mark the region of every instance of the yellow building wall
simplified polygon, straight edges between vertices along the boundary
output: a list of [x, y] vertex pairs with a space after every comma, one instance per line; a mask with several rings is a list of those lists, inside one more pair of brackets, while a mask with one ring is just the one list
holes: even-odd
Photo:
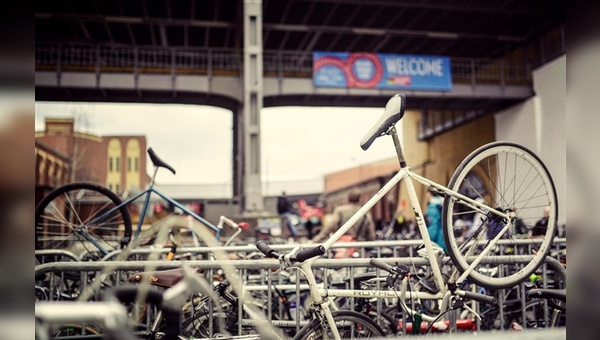
[[121, 144], [120, 140], [116, 138], [109, 139], [107, 146], [107, 180], [106, 178], [107, 187], [112, 191], [117, 192], [121, 192], [125, 189], [121, 185], [121, 153]]
[[137, 139], [131, 139], [127, 140], [126, 151], [126, 177], [126, 190], [132, 187], [140, 189], [141, 165], [141, 154], [140, 145]]
[[[403, 147], [406, 161], [412, 171], [440, 184], [447, 186], [450, 179], [455, 170], [463, 159], [474, 150], [487, 143], [495, 141], [494, 116], [490, 115], [485, 116], [424, 141], [418, 141], [417, 136], [417, 127], [421, 118], [420, 111], [406, 111], [403, 120]], [[428, 188], [415, 181], [415, 187], [423, 211], [425, 211], [427, 200], [427, 194]], [[409, 210], [406, 214], [413, 218], [405, 186], [400, 185], [399, 205]]]

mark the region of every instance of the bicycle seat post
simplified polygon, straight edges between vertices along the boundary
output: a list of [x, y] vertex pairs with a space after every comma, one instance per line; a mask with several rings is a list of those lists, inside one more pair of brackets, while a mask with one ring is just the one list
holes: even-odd
[[397, 133], [395, 126], [392, 126], [389, 131], [388, 134], [390, 134], [392, 137], [397, 155], [400, 165], [401, 168], [406, 168], [407, 166], [403, 153], [403, 152]]
[[156, 178], [159, 167], [158, 166], [154, 166], [154, 171], [150, 184], [150, 188], [152, 188], [153, 187], [155, 182], [155, 178]]

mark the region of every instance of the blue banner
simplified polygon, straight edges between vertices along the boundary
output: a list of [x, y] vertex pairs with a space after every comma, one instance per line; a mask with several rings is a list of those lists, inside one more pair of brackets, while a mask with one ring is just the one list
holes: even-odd
[[363, 53], [331, 52], [313, 52], [313, 82], [316, 87], [359, 88], [392, 89], [421, 90], [448, 91], [452, 89], [451, 67], [449, 58], [440, 56], [401, 55]]

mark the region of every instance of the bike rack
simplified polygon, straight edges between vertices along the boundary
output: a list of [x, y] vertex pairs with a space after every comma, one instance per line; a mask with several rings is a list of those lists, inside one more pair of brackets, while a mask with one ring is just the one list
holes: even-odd
[[35, 250], [35, 257], [39, 259], [40, 263], [55, 262], [61, 262], [65, 260], [57, 260], [60, 259], [66, 258], [70, 260], [76, 261], [80, 261], [80, 257], [69, 251], [60, 249], [51, 249], [47, 250]]
[[[347, 242], [338, 242], [332, 245], [331, 249], [355, 248], [361, 253], [361, 257], [365, 257], [366, 248], [371, 248], [375, 250], [378, 257], [381, 257], [383, 248], [392, 248], [392, 257], [398, 257], [398, 252], [401, 247], [408, 248], [409, 257], [416, 255], [415, 249], [423, 244], [422, 240], [417, 239], [415, 240], [377, 241]], [[247, 253], [257, 252], [256, 246], [253, 244], [242, 246], [214, 247], [198, 247], [178, 248], [178, 253], [189, 253], [193, 255], [210, 254], [220, 251], [230, 253]], [[165, 254], [169, 252], [169, 248], [137, 248], [130, 251], [130, 256], [144, 255], [153, 254]], [[527, 251], [532, 251], [530, 247], [536, 244], [541, 244], [542, 240], [534, 240], [524, 239], [522, 240], [499, 240], [497, 244], [513, 244], [520, 246], [527, 247]], [[298, 244], [274, 244], [269, 247], [279, 251], [290, 251]], [[566, 238], [555, 238], [552, 244], [553, 249], [558, 249], [562, 246], [566, 246]], [[124, 251], [122, 250], [116, 250], [106, 255], [101, 261], [111, 261]], [[319, 244], [314, 243], [303, 244], [304, 247], [309, 248]], [[83, 252], [81, 257], [86, 256]], [[481, 241], [482, 245], [485, 242]]]
[[[244, 280], [238, 283], [243, 292], [266, 291], [268, 295], [267, 312], [267, 319], [273, 322], [272, 307], [272, 290], [268, 286], [273, 285], [288, 288], [294, 287], [298, 305], [301, 297], [300, 289], [305, 287], [301, 279], [291, 283], [284, 283], [281, 275], [274, 279], [273, 269], [279, 268], [279, 261], [270, 259], [258, 260], [230, 260], [226, 261], [216, 260], [166, 261], [143, 261], [55, 262], [47, 263], [36, 266], [35, 271], [36, 277], [49, 273], [80, 272], [82, 279], [82, 289], [86, 287], [88, 272], [117, 273], [114, 277], [118, 278], [117, 285], [125, 283], [122, 279], [130, 276], [130, 272], [136, 271], [168, 269], [179, 268], [185, 264], [198, 267], [205, 271], [208, 277], [212, 277], [215, 271], [221, 269], [223, 265], [233, 266]], [[361, 268], [371, 267], [368, 259], [318, 259], [312, 267], [317, 270], [339, 270], [344, 269], [349, 279], [349, 289], [354, 289], [354, 278]], [[566, 271], [560, 262], [553, 258], [546, 257], [542, 271], [543, 280], [547, 282], [548, 269], [554, 270], [562, 281], [566, 282]], [[381, 258], [386, 262], [392, 264], [396, 263], [412, 267], [428, 267], [429, 263], [427, 259], [419, 257]], [[501, 264], [528, 263], [532, 257], [525, 255], [516, 259], [512, 256], [497, 256], [490, 258], [485, 261]], [[417, 241], [389, 241], [385, 242], [360, 242], [335, 245], [340, 248], [346, 247], [371, 246], [375, 243], [388, 245], [409, 244], [414, 245]], [[251, 251], [254, 246], [218, 247], [228, 251]], [[276, 320], [277, 326], [300, 327], [300, 323], [294, 320], [282, 322]], [[164, 249], [137, 249], [141, 253], [150, 253], [164, 250]], [[524, 307], [525, 297], [523, 284], [521, 284], [520, 296]], [[275, 249], [290, 249], [292, 245], [273, 245]], [[216, 248], [200, 248], [200, 253], [209, 253]], [[297, 305], [296, 312], [296, 320], [300, 320], [300, 309]], [[328, 276], [324, 275], [324, 286], [329, 286]], [[505, 296], [501, 294], [499, 304], [503, 305]], [[451, 263], [449, 258], [445, 257], [441, 263]], [[252, 276], [249, 271], [260, 272]], [[237, 321], [242, 324], [241, 315]], [[378, 299], [378, 306], [382, 303]], [[351, 306], [354, 301], [352, 297]], [[501, 319], [503, 325], [505, 320]]]

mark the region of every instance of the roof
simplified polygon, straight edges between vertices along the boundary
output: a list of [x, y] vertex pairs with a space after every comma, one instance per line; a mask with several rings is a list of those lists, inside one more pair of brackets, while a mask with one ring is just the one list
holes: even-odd
[[[497, 57], [522, 44], [531, 43], [547, 30], [566, 23], [565, 0], [497, 0], [475, 1], [453, 0], [433, 0], [425, 2], [418, 0], [291, 0], [285, 1], [263, 0], [263, 41], [265, 50], [312, 51], [365, 51], [382, 53], [427, 54], [474, 58]], [[242, 36], [243, 0], [223, 0], [203, 1], [181, 0], [176, 1], [116, 0], [90, 1], [58, 0], [36, 2], [35, 24], [36, 42], [85, 43], [100, 45], [151, 46], [157, 47], [240, 49]]]

